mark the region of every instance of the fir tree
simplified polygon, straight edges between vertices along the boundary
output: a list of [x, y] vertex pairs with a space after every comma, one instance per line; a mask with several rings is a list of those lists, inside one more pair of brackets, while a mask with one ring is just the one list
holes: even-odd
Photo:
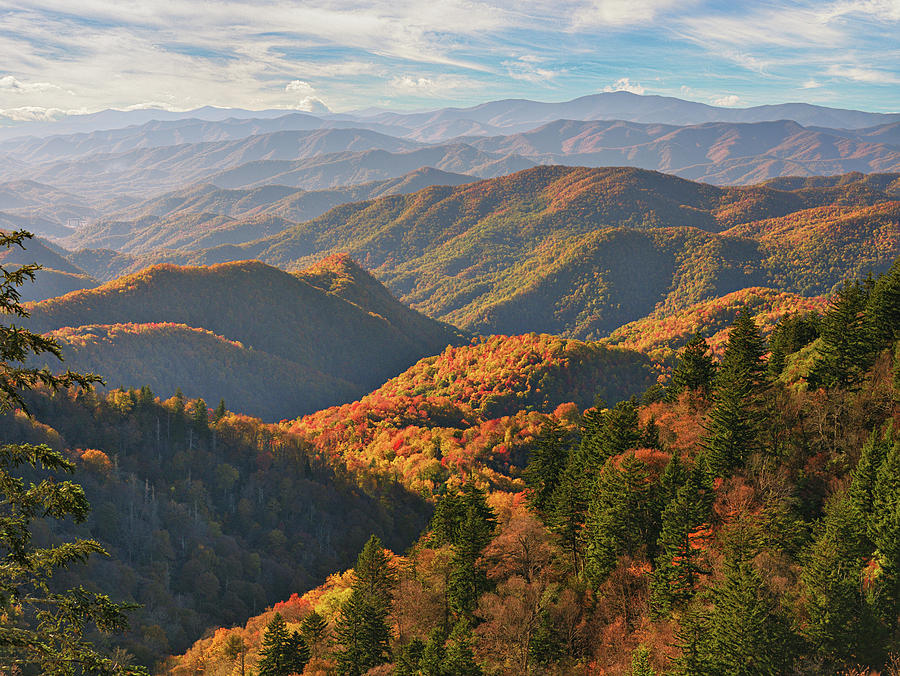
[[646, 646], [640, 645], [632, 652], [631, 667], [631, 676], [655, 676], [656, 673], [652, 666], [650, 659], [650, 653]]
[[661, 515], [661, 529], [658, 545], [659, 552], [651, 579], [651, 596], [654, 612], [659, 615], [666, 615], [674, 605], [689, 600], [693, 594], [700, 575], [706, 572], [700, 562], [700, 554], [692, 539], [698, 529], [708, 522], [712, 504], [713, 490], [703, 470], [691, 472], [682, 485], [677, 487], [675, 494], [668, 502]]
[[753, 388], [759, 388], [767, 383], [766, 363], [764, 357], [767, 351], [764, 339], [748, 308], [743, 306], [739, 311], [729, 330], [728, 340], [719, 369], [719, 376], [724, 377], [730, 377], [734, 374], [741, 373], [748, 379]]
[[327, 624], [323, 616], [314, 610], [303, 619], [301, 624], [300, 633], [304, 641], [309, 648], [311, 655], [317, 656], [318, 648], [325, 638], [327, 633]]
[[602, 583], [614, 568], [618, 556], [623, 553], [634, 554], [645, 546], [652, 556], [658, 534], [658, 487], [651, 481], [647, 465], [630, 453], [620, 460], [621, 469], [610, 459], [601, 470], [593, 498], [588, 506], [585, 529], [586, 555], [586, 570], [596, 586]]
[[673, 402], [682, 391], [698, 391], [706, 392], [711, 386], [715, 373], [715, 367], [711, 357], [708, 353], [708, 345], [702, 335], [698, 331], [688, 342], [679, 354], [677, 363], [673, 371], [672, 376], [667, 392], [666, 399]]
[[277, 611], [268, 624], [264, 633], [259, 653], [258, 670], [259, 676], [289, 676], [293, 674], [300, 674], [309, 660], [309, 649], [298, 632], [289, 632], [282, 616]]
[[879, 277], [874, 286], [868, 300], [867, 309], [875, 339], [879, 348], [884, 348], [900, 338], [900, 257], [894, 261], [889, 271]]
[[217, 422], [225, 416], [227, 412], [224, 399], [222, 398], [214, 411], [213, 416], [213, 420]]
[[478, 562], [482, 551], [490, 541], [497, 524], [492, 511], [487, 504], [485, 493], [470, 483], [465, 486], [461, 497], [464, 510], [453, 546], [454, 553], [451, 562], [451, 571], [447, 592], [450, 609], [460, 617], [471, 618], [476, 608], [479, 596], [487, 587], [487, 575]]
[[832, 666], [851, 666], [859, 660], [877, 661], [885, 633], [873, 614], [860, 583], [862, 560], [860, 552], [865, 551], [865, 523], [848, 495], [838, 494], [829, 501], [819, 533], [804, 557], [802, 576], [805, 611], [808, 618], [805, 633], [816, 653], [828, 659]]
[[[105, 634], [123, 632], [127, 627], [125, 611], [133, 607], [114, 603], [106, 596], [80, 588], [65, 589], [55, 574], [71, 565], [85, 562], [95, 555], [107, 554], [95, 540], [78, 539], [43, 548], [34, 546], [32, 529], [35, 522], [43, 520], [45, 533], [55, 519], [69, 519], [77, 524], [86, 521], [90, 508], [81, 485], [59, 478], [74, 471], [76, 465], [62, 454], [45, 445], [0, 443], [0, 549], [3, 553], [0, 569], [0, 664], [4, 673], [36, 673], [66, 676], [79, 673], [146, 674], [143, 668], [129, 667], [100, 653], [84, 636], [91, 627]], [[24, 393], [41, 385], [53, 392], [70, 387], [88, 388], [101, 379], [92, 374], [84, 375], [68, 371], [55, 376], [46, 368], [27, 367], [26, 359], [48, 355], [62, 360], [60, 347], [54, 340], [4, 322], [0, 324], [0, 416], [16, 408], [29, 415]], [[17, 288], [34, 277], [39, 265], [22, 265], [13, 270], [0, 266], [0, 315], [26, 319], [30, 315]], [[0, 232], [0, 248], [22, 247], [31, 234], [19, 231], [10, 233]], [[43, 475], [38, 483], [24, 479], [25, 473]]]
[[558, 535], [561, 545], [571, 558], [572, 568], [576, 575], [580, 574], [582, 567], [581, 562], [583, 550], [583, 531], [587, 506], [587, 496], [585, 490], [585, 477], [574, 450], [570, 454], [570, 459], [552, 495], [552, 511], [547, 520], [548, 528]]
[[571, 442], [568, 434], [557, 421], [545, 425], [537, 443], [530, 455], [528, 464], [525, 469], [525, 478], [528, 489], [528, 502], [539, 515], [545, 515], [551, 508], [551, 497], [558, 484], [561, 475], [565, 467], [568, 454], [568, 448]]
[[387, 620], [391, 605], [391, 594], [394, 583], [394, 576], [380, 540], [374, 534], [365, 545], [358, 558], [354, 569], [351, 595], [342, 608], [340, 618], [336, 628], [336, 635], [340, 648], [336, 655], [340, 673], [357, 676], [376, 666], [386, 663], [390, 658], [390, 630]]
[[855, 281], [845, 283], [832, 300], [823, 318], [818, 358], [811, 367], [808, 379], [810, 387], [846, 388], [856, 385], [870, 366], [874, 357], [872, 325], [866, 312], [866, 296], [862, 285]]
[[716, 476], [727, 476], [743, 465], [748, 455], [756, 449], [759, 430], [759, 419], [753, 399], [752, 383], [743, 371], [723, 370], [719, 375], [711, 409], [705, 427], [706, 432], [703, 438], [702, 443], [705, 453], [705, 459], [710, 471]]

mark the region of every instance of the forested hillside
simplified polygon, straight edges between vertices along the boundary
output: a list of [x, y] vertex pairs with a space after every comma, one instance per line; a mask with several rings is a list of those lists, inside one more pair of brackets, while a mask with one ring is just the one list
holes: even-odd
[[204, 268], [156, 266], [89, 290], [81, 291], [35, 304], [25, 325], [38, 332], [52, 332], [62, 340], [67, 366], [101, 371], [110, 387], [137, 387], [150, 383], [168, 397], [179, 385], [189, 397], [224, 398], [237, 410], [275, 420], [341, 402], [371, 390], [423, 357], [465, 340], [459, 331], [424, 317], [402, 305], [373, 278], [346, 257], [334, 257], [306, 272], [292, 275], [258, 262], [239, 262]]
[[521, 474], [525, 488], [512, 482], [503, 487], [467, 466], [449, 465], [429, 528], [409, 551], [394, 557], [375, 536], [362, 549], [353, 570], [334, 574], [312, 592], [295, 594], [243, 625], [216, 631], [170, 662], [168, 674], [229, 674], [240, 664], [263, 670], [273, 654], [284, 654], [302, 673], [487, 674], [495, 673], [726, 674], [893, 673], [900, 658], [900, 505], [900, 446], [895, 433], [900, 417], [900, 259], [876, 283], [846, 282], [823, 311], [783, 316], [766, 342], [748, 309], [734, 317], [721, 358], [714, 361], [700, 336], [681, 350], [668, 385], [649, 389], [642, 399], [553, 416], [542, 423]]
[[721, 188], [631, 168], [595, 169], [540, 166], [517, 174], [458, 187], [433, 187], [416, 193], [338, 207], [320, 217], [268, 239], [170, 258], [193, 264], [210, 264], [252, 256], [281, 267], [302, 267], [327, 254], [347, 251], [380, 279], [402, 300], [423, 313], [475, 332], [516, 334], [537, 330], [572, 337], [598, 339], [624, 324], [651, 314], [661, 302], [668, 313], [749, 287], [766, 286], [811, 297], [826, 293], [846, 275], [884, 271], [900, 250], [896, 174], [879, 177], [850, 176], [782, 191], [771, 187]]

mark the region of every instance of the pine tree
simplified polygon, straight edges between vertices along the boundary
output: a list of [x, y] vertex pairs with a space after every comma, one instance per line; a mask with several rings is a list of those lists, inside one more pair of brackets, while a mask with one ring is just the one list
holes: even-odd
[[727, 476], [743, 465], [748, 455], [756, 449], [759, 430], [759, 422], [753, 399], [753, 390], [751, 382], [742, 371], [723, 370], [717, 379], [717, 385], [713, 397], [713, 406], [709, 413], [705, 428], [706, 432], [702, 440], [706, 462], [711, 472], [716, 476]]
[[456, 540], [452, 543], [454, 552], [451, 562], [450, 578], [447, 591], [450, 609], [459, 617], [469, 618], [473, 616], [480, 594], [487, 589], [487, 575], [478, 562], [482, 551], [490, 541], [497, 524], [492, 511], [487, 504], [486, 495], [473, 484], [464, 485], [461, 496], [464, 509], [457, 533]]
[[749, 311], [744, 307], [738, 314], [731, 328], [728, 341], [716, 379], [712, 406], [706, 424], [706, 433], [702, 441], [709, 470], [718, 476], [727, 476], [743, 465], [748, 456], [759, 448], [759, 436], [764, 407], [763, 393], [768, 385], [768, 376], [764, 360], [765, 346], [760, 332]]
[[865, 521], [855, 507], [852, 498], [845, 494], [838, 494], [829, 501], [818, 535], [804, 556], [802, 575], [805, 611], [808, 618], [805, 633], [816, 653], [830, 660], [833, 666], [852, 666], [861, 660], [877, 663], [885, 634], [882, 627], [875, 617], [860, 584], [863, 557], [859, 553], [865, 551]]
[[882, 349], [900, 338], [900, 258], [897, 258], [888, 272], [880, 276], [876, 282], [868, 300], [867, 313], [870, 319], [877, 346]]
[[720, 366], [719, 373], [720, 377], [730, 377], [734, 374], [742, 373], [750, 382], [754, 389], [766, 386], [767, 380], [766, 363], [764, 357], [767, 351], [764, 339], [748, 308], [743, 306], [739, 311], [729, 330], [728, 340]]
[[213, 418], [216, 422], [220, 420], [226, 415], [227, 411], [224, 399], [222, 398], [214, 411]]
[[870, 593], [877, 598], [878, 613], [888, 622], [895, 622], [900, 609], [900, 441], [896, 441], [888, 450], [883, 461], [878, 469], [872, 496], [872, 513], [867, 522], [867, 533], [876, 551], [870, 564], [875, 568], [869, 578], [871, 583]]
[[821, 341], [818, 357], [811, 367], [808, 379], [810, 387], [848, 388], [856, 385], [871, 365], [874, 355], [873, 327], [866, 309], [866, 295], [861, 284], [855, 281], [845, 283], [832, 300], [823, 318], [821, 332]]
[[581, 563], [583, 552], [583, 531], [588, 500], [585, 489], [585, 476], [580, 465], [577, 461], [577, 455], [574, 448], [566, 467], [551, 498], [552, 511], [547, 520], [548, 528], [559, 536], [561, 545], [571, 559], [573, 572], [578, 576], [582, 569]]
[[[122, 632], [128, 627], [125, 612], [134, 606], [115, 604], [107, 596], [78, 588], [65, 590], [55, 575], [59, 570], [88, 560], [96, 554], [107, 554], [97, 541], [81, 539], [54, 543], [53, 547], [35, 548], [32, 538], [33, 524], [40, 519], [50, 526], [55, 519], [67, 519], [83, 524], [91, 510], [81, 485], [59, 478], [74, 471], [76, 465], [62, 454], [45, 445], [0, 443], [0, 551], [4, 551], [0, 571], [0, 665], [5, 673], [36, 673], [66, 676], [77, 673], [146, 674], [143, 668], [126, 666], [102, 654], [84, 635], [91, 627], [105, 634]], [[62, 360], [60, 347], [54, 340], [4, 322], [0, 323], [0, 415], [17, 408], [29, 415], [24, 394], [40, 385], [53, 392], [69, 387], [87, 388], [101, 380], [93, 374], [83, 375], [69, 371], [55, 376], [48, 369], [27, 367], [26, 362], [32, 356], [48, 355]], [[12, 270], [0, 266], [0, 316], [29, 317], [17, 287], [34, 279], [38, 265], [24, 265]], [[31, 234], [19, 231], [10, 233], [0, 232], [0, 248], [22, 247]], [[22, 467], [32, 474], [46, 474], [38, 483], [24, 480]]]
[[336, 629], [337, 640], [341, 647], [336, 655], [340, 673], [357, 676], [376, 666], [383, 664], [390, 659], [390, 630], [387, 620], [391, 605], [391, 593], [394, 583], [394, 576], [380, 540], [374, 534], [366, 544], [358, 557], [354, 571], [351, 595], [342, 608], [341, 616]]
[[752, 561], [751, 552], [738, 545], [726, 554], [724, 580], [714, 590], [715, 606], [710, 619], [713, 659], [720, 669], [719, 673], [741, 676], [760, 676], [774, 674], [789, 673], [792, 660], [792, 634], [775, 597], [762, 580]]
[[665, 617], [674, 605], [689, 600], [693, 594], [700, 575], [706, 572], [700, 563], [700, 554], [692, 539], [697, 530], [709, 521], [713, 492], [705, 472], [701, 470], [689, 473], [682, 485], [678, 486], [673, 497], [669, 500], [661, 515], [661, 530], [657, 547], [659, 551], [651, 580], [651, 596], [654, 612]]
[[327, 633], [327, 624], [323, 616], [314, 610], [303, 619], [301, 624], [300, 633], [304, 641], [309, 648], [311, 655], [317, 656], [318, 648], [325, 638]]
[[615, 567], [618, 556], [624, 553], [635, 554], [645, 546], [652, 557], [658, 535], [658, 486], [652, 481], [646, 464], [630, 453], [621, 460], [619, 468], [611, 459], [601, 470], [593, 497], [588, 507], [585, 528], [585, 568], [595, 585], [601, 584]]
[[474, 639], [470, 623], [466, 618], [462, 618], [455, 624], [447, 642], [443, 676], [481, 676], [482, 670], [475, 660], [474, 647]]
[[673, 402], [682, 391], [699, 391], [706, 392], [711, 387], [715, 374], [715, 366], [708, 352], [708, 345], [702, 335], [698, 331], [688, 342], [679, 354], [677, 363], [673, 371], [671, 380], [667, 390], [666, 399]]
[[540, 515], [545, 515], [551, 508], [551, 497], [558, 484], [561, 475], [565, 467], [571, 441], [568, 434], [557, 420], [545, 425], [535, 447], [531, 452], [528, 464], [525, 469], [525, 480], [529, 490], [527, 495], [530, 506]]
[[631, 676], [655, 676], [656, 673], [652, 666], [650, 659], [650, 653], [646, 646], [640, 645], [632, 652], [631, 667]]
[[289, 632], [286, 623], [280, 613], [276, 613], [268, 624], [264, 633], [259, 654], [258, 669], [259, 676], [289, 676], [293, 674], [300, 674], [309, 660], [309, 649], [298, 632]]

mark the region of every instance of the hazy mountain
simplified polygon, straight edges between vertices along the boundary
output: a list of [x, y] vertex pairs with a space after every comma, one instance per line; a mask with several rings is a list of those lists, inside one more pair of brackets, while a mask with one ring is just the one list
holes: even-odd
[[475, 181], [473, 177], [445, 172], [427, 167], [396, 178], [330, 190], [308, 191], [277, 185], [267, 185], [250, 189], [221, 189], [209, 184], [198, 185], [138, 203], [109, 218], [96, 221], [78, 229], [61, 243], [71, 249], [106, 248], [136, 254], [157, 252], [160, 248], [173, 249], [199, 249], [224, 244], [239, 244], [273, 234], [320, 215], [340, 204], [372, 199], [386, 195], [414, 192], [430, 185], [460, 185]]
[[446, 172], [469, 174], [479, 177], [495, 177], [533, 166], [536, 162], [520, 157], [486, 153], [463, 143], [425, 147], [410, 151], [394, 153], [379, 149], [360, 152], [348, 152], [317, 156], [305, 160], [293, 161], [266, 160], [244, 164], [211, 177], [209, 181], [222, 188], [252, 187], [270, 183], [293, 186], [307, 190], [321, 190], [334, 187], [395, 178], [424, 167], [433, 167]]
[[[294, 111], [276, 110], [254, 111], [208, 107], [182, 112], [149, 109], [130, 111], [107, 110], [88, 115], [70, 116], [54, 122], [27, 122], [0, 124], [0, 139], [42, 137], [134, 127], [150, 123], [188, 120], [195, 129], [189, 134], [201, 134], [197, 121], [227, 121], [232, 128], [241, 129], [241, 119], [252, 119], [252, 124], [270, 130], [268, 119], [294, 117], [293, 121], [279, 124], [308, 125], [300, 128], [312, 128], [316, 125], [335, 127], [345, 125], [383, 130], [388, 127], [397, 127], [412, 138], [431, 141], [443, 141], [462, 134], [492, 134], [502, 130], [509, 132], [524, 131], [554, 120], [625, 120], [634, 122], [691, 125], [717, 121], [742, 123], [781, 120], [793, 120], [805, 126], [856, 129], [900, 121], [900, 114], [885, 114], [832, 108], [802, 103], [792, 103], [741, 108], [725, 108], [664, 96], [640, 95], [619, 91], [588, 95], [564, 102], [542, 102], [519, 99], [493, 101], [467, 108], [447, 108], [415, 113], [375, 110], [341, 114], [310, 115]], [[118, 137], [127, 137], [129, 133], [123, 132]]]
[[[37, 301], [65, 294], [71, 291], [95, 287], [100, 283], [75, 264], [64, 257], [46, 241], [37, 238], [28, 241], [26, 250], [16, 247], [0, 250], [0, 265], [9, 268], [17, 268], [22, 265], [37, 263], [43, 267], [36, 274], [34, 282], [26, 282], [19, 290], [24, 301]], [[2, 227], [2, 215], [0, 215], [0, 227]]]

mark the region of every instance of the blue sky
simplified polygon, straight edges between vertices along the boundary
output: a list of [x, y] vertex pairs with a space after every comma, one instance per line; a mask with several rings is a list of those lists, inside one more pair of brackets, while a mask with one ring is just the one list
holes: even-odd
[[900, 0], [820, 0], [816, 2], [782, 2], [674, 0], [429, 0], [381, 0], [361, 2], [238, 0], [142, 0], [0, 0], [0, 114], [13, 119], [48, 119], [74, 113], [156, 106], [179, 110], [205, 106], [347, 111], [372, 106], [406, 109], [464, 106], [510, 96], [557, 102], [596, 92], [624, 89], [639, 93], [668, 95], [719, 105], [742, 106], [797, 101], [883, 112], [900, 111]]

